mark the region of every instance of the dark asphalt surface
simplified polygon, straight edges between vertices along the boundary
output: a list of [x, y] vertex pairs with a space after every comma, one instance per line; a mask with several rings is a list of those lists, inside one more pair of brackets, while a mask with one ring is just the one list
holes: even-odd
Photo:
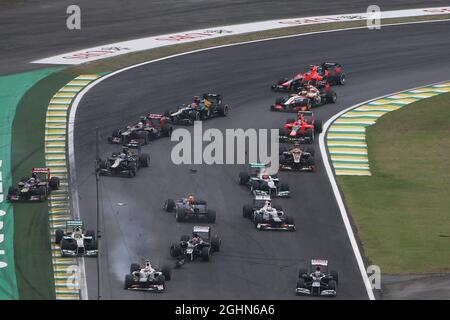
[[[103, 237], [100, 244], [101, 256], [101, 294], [104, 299], [294, 299], [293, 291], [298, 267], [314, 257], [329, 259], [331, 266], [340, 272], [339, 298], [362, 299], [368, 298], [355, 260], [316, 145], [316, 158], [319, 164], [317, 173], [281, 173], [279, 178], [290, 183], [293, 198], [279, 201], [287, 213], [295, 217], [297, 232], [257, 232], [250, 222], [242, 217], [242, 205], [252, 201], [248, 191], [237, 185], [237, 177], [243, 166], [198, 166], [196, 174], [191, 173], [188, 165], [174, 166], [170, 160], [171, 143], [166, 138], [155, 142], [145, 149], [151, 153], [151, 166], [139, 172], [135, 179], [102, 177], [100, 188]], [[313, 35], [225, 48], [188, 55], [136, 68], [112, 77], [99, 84], [84, 97], [78, 109], [75, 132], [75, 156], [81, 215], [89, 228], [95, 228], [95, 188], [93, 171], [95, 126], [101, 129], [101, 154], [105, 157], [118, 147], [106, 144], [106, 137], [116, 127], [136, 121], [140, 115], [149, 112], [160, 112], [191, 99], [192, 95], [208, 91], [219, 91], [233, 108], [229, 117], [210, 120], [203, 124], [204, 128], [278, 128], [289, 115], [269, 112], [268, 107], [277, 95], [269, 91], [270, 84], [281, 76], [289, 75], [310, 64], [325, 60], [342, 62], [348, 73], [348, 85], [336, 88], [339, 103], [315, 109], [318, 117], [325, 120], [344, 108], [368, 99], [392, 92], [447, 79], [450, 72], [450, 64], [446, 62], [450, 51], [449, 23], [431, 23], [416, 25], [385, 27], [379, 31], [359, 30]], [[189, 233], [193, 223], [176, 223], [174, 216], [161, 210], [163, 201], [169, 197], [178, 198], [193, 191], [218, 212], [215, 229], [223, 239], [222, 251], [214, 255], [211, 263], [195, 262], [175, 271], [164, 295], [123, 291], [123, 280], [130, 263], [148, 257], [158, 263], [174, 263], [169, 256], [169, 245], [179, 240], [180, 235]], [[89, 293], [91, 298], [96, 298], [96, 259], [86, 259]]]
[[[141, 37], [214, 26], [280, 18], [364, 12], [368, 6], [375, 3], [371, 0], [277, 0], [167, 0], [161, 1], [111, 0], [79, 0], [75, 2], [68, 0], [2, 0], [0, 6], [0, 74], [10, 73], [41, 68], [43, 65], [29, 64], [29, 61], [83, 48]], [[387, 10], [442, 6], [449, 5], [448, 0], [377, 0], [375, 4], [379, 5], [382, 10]], [[67, 30], [66, 25], [66, 7], [75, 3], [81, 7], [81, 30]]]

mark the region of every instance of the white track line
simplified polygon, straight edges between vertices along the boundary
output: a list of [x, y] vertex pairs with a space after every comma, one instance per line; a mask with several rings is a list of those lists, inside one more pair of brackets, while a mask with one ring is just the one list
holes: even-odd
[[[69, 176], [73, 212], [75, 217], [80, 217], [78, 198], [78, 192], [76, 180], [75, 158], [74, 151], [74, 129], [76, 113], [78, 106], [84, 95], [96, 85], [107, 79], [125, 71], [145, 65], [178, 57], [190, 54], [223, 48], [261, 42], [282, 39], [298, 37], [317, 34], [337, 32], [364, 29], [368, 27], [353, 27], [351, 28], [346, 28], [313, 32], [293, 35], [282, 36], [230, 44], [223, 45], [195, 50], [172, 55], [140, 63], [117, 70], [94, 81], [80, 91], [74, 100], [70, 109], [68, 129], [68, 142], [69, 164]], [[340, 199], [345, 216], [341, 210], [345, 224], [348, 223], [350, 228], [346, 228], [348, 234], [366, 287], [369, 298], [374, 299], [373, 293], [369, 283], [362, 259], [352, 230], [348, 221], [348, 217], [342, 202], [339, 192], [335, 195], [339, 205], [339, 199]], [[81, 293], [82, 291], [82, 299], [87, 299], [87, 283], [85, 269], [84, 258], [80, 264], [80, 271], [82, 274]], [[386, 24], [382, 25], [382, 27], [417, 24], [443, 22], [450, 21], [450, 19], [440, 19], [442, 20], [421, 21]], [[330, 172], [328, 175], [332, 185], [336, 183], [328, 163], [324, 158], [324, 163]], [[328, 128], [330, 122], [326, 121], [324, 133]], [[323, 139], [323, 134], [322, 133], [319, 138], [321, 142]], [[350, 108], [344, 111], [352, 110]], [[397, 93], [391, 93], [390, 95]]]
[[335, 120], [345, 113], [375, 100], [381, 99], [407, 91], [415, 90], [423, 87], [435, 85], [444, 82], [448, 82], [450, 80], [442, 81], [435, 83], [409, 89], [402, 90], [374, 98], [352, 106], [336, 114], [325, 123], [323, 130], [319, 137], [319, 145], [324, 165], [337, 203], [353, 250], [368, 294], [370, 300], [376, 300], [369, 280], [367, 275], [364, 263], [349, 220], [347, 211], [340, 192], [332, 169], [330, 163], [325, 142], [325, 137], [327, 133], [328, 129]]

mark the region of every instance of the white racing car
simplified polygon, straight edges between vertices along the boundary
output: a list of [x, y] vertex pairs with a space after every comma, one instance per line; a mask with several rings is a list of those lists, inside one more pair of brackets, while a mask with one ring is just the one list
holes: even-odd
[[84, 230], [83, 223], [81, 220], [70, 220], [66, 222], [66, 230], [57, 229], [55, 233], [55, 243], [60, 245], [61, 255], [62, 257], [73, 256], [98, 256], [98, 249], [97, 242], [95, 236], [95, 232], [91, 230]]
[[160, 292], [165, 290], [165, 282], [171, 280], [171, 268], [164, 266], [160, 268], [151, 265], [150, 260], [146, 260], [142, 266], [136, 263], [132, 263], [130, 266], [130, 274], [127, 274], [125, 277], [124, 289], [131, 290], [154, 291]]
[[332, 270], [328, 273], [328, 260], [316, 259], [312, 259], [309, 270], [307, 269], [300, 269], [297, 281], [296, 292], [297, 295], [322, 296], [331, 297], [335, 297], [337, 293], [338, 276], [337, 272]]
[[253, 219], [255, 226], [258, 230], [278, 230], [295, 231], [295, 227], [293, 217], [286, 215], [280, 206], [272, 206], [271, 201], [266, 201], [263, 207], [255, 211], [254, 210]]

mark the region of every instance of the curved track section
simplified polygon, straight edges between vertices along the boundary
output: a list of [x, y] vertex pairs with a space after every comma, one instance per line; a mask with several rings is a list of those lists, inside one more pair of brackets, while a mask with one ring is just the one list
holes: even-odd
[[[251, 201], [248, 191], [236, 184], [241, 166], [196, 166], [197, 173], [192, 173], [189, 166], [175, 166], [170, 161], [171, 142], [163, 139], [154, 142], [148, 147], [152, 161], [150, 168], [142, 170], [135, 179], [101, 178], [100, 188], [103, 237], [101, 241], [101, 294], [104, 299], [271, 299], [292, 299], [298, 267], [313, 257], [327, 258], [340, 273], [339, 298], [366, 299], [367, 295], [323, 165], [319, 163], [318, 172], [314, 174], [281, 173], [280, 177], [291, 184], [292, 200], [279, 200], [286, 211], [295, 217], [298, 231], [292, 233], [272, 232], [259, 232], [241, 215], [242, 205]], [[384, 27], [380, 31], [356, 30], [275, 40], [206, 51], [149, 64], [123, 72], [100, 83], [87, 93], [78, 108], [75, 131], [75, 157], [81, 216], [88, 226], [95, 226], [95, 181], [93, 172], [95, 137], [94, 127], [101, 129], [101, 151], [103, 158], [118, 147], [106, 145], [106, 138], [113, 128], [136, 121], [140, 115], [149, 112], [160, 112], [189, 100], [192, 95], [207, 91], [219, 91], [233, 107], [228, 118], [218, 118], [204, 123], [203, 128], [278, 128], [289, 115], [272, 113], [267, 108], [277, 95], [267, 90], [274, 79], [323, 60], [334, 60], [343, 64], [348, 72], [348, 85], [336, 88], [339, 96], [338, 103], [316, 109], [317, 116], [325, 120], [346, 107], [376, 96], [449, 78], [450, 65], [447, 61], [450, 50], [449, 22]], [[192, 262], [175, 272], [166, 292], [160, 295], [123, 291], [123, 279], [130, 262], [148, 257], [157, 262], [170, 261], [168, 246], [190, 230], [192, 223], [176, 223], [173, 215], [162, 212], [162, 203], [168, 197], [180, 198], [187, 192], [194, 192], [216, 210], [218, 215], [215, 228], [223, 240], [223, 250], [215, 255], [210, 263]], [[97, 295], [96, 260], [86, 260], [89, 293], [91, 297]]]

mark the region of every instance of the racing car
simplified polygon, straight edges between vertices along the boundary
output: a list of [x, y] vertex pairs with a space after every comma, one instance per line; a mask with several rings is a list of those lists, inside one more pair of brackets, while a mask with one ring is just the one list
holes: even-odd
[[257, 230], [278, 230], [295, 231], [295, 227], [293, 217], [286, 215], [282, 209], [278, 207], [271, 205], [271, 201], [266, 201], [265, 205], [260, 209], [255, 211], [253, 217], [254, 224]]
[[173, 257], [183, 261], [187, 260], [192, 261], [199, 258], [205, 261], [210, 261], [213, 252], [217, 252], [220, 251], [221, 241], [220, 237], [215, 234], [213, 236], [211, 227], [207, 226], [194, 226], [192, 230], [192, 236], [186, 235], [181, 236], [180, 242], [171, 245], [170, 250], [170, 255]]
[[343, 68], [339, 63], [331, 62], [325, 62], [318, 65], [311, 65], [310, 70], [305, 73], [300, 73], [291, 78], [282, 78], [277, 81], [277, 83], [272, 85], [271, 88], [273, 91], [290, 92], [298, 92], [303, 86], [306, 82], [311, 81], [325, 81], [332, 85], [344, 85], [346, 82], [346, 76], [345, 72]]
[[248, 186], [251, 192], [254, 196], [259, 195], [268, 195], [272, 197], [290, 197], [290, 189], [288, 185], [280, 183], [279, 179], [278, 177], [269, 175], [266, 169], [266, 165], [262, 163], [251, 163], [249, 172], [241, 172], [239, 175], [239, 184]]
[[331, 89], [330, 84], [322, 82], [315, 85], [310, 84], [306, 84], [304, 87], [300, 88], [298, 94], [293, 94], [286, 98], [280, 97], [276, 99], [275, 104], [270, 106], [270, 111], [277, 111], [292, 112], [305, 111], [309, 110], [314, 107], [322, 106], [328, 103], [336, 103], [337, 99], [337, 95], [335, 91]]
[[314, 149], [311, 147], [302, 148], [299, 144], [294, 144], [293, 148], [280, 147], [280, 156], [279, 160], [280, 170], [295, 171], [305, 171], [316, 172], [316, 167], [314, 157]]
[[301, 269], [300, 268], [295, 293], [299, 295], [319, 296], [336, 297], [337, 293], [338, 277], [338, 273], [332, 270], [328, 273], [328, 261], [319, 259], [312, 259], [309, 269]]
[[208, 209], [206, 201], [196, 199], [193, 194], [189, 194], [187, 197], [179, 200], [175, 200], [171, 199], [166, 200], [163, 206], [163, 209], [168, 212], [175, 212], [176, 221], [181, 222], [191, 220], [206, 220], [207, 222], [214, 223], [216, 219], [216, 213], [214, 210]]
[[171, 269], [166, 266], [160, 268], [152, 265], [150, 260], [145, 260], [143, 265], [136, 263], [132, 263], [130, 266], [130, 273], [125, 276], [124, 289], [128, 290], [151, 291], [155, 291], [160, 292], [165, 290], [165, 282], [171, 280]]
[[145, 167], [149, 167], [150, 158], [147, 153], [142, 153], [140, 145], [137, 141], [131, 140], [129, 144], [123, 146], [122, 152], [118, 153], [114, 151], [111, 156], [106, 160], [100, 159], [99, 164], [99, 174], [101, 175], [134, 177], [139, 169]]
[[84, 230], [83, 223], [81, 220], [70, 220], [66, 222], [66, 230], [58, 229], [55, 232], [55, 243], [60, 245], [61, 255], [62, 257], [85, 256], [98, 256], [98, 249], [97, 242], [95, 236], [95, 232], [91, 230]]
[[146, 145], [152, 140], [162, 137], [170, 137], [173, 129], [169, 123], [170, 119], [162, 115], [158, 114], [150, 114], [140, 117], [140, 121], [135, 125], [117, 129], [113, 131], [112, 135], [108, 139], [108, 143], [118, 144], [122, 144], [122, 145], [130, 143], [131, 140], [138, 141], [142, 145]]
[[42, 201], [46, 200], [51, 191], [58, 190], [60, 186], [60, 181], [59, 177], [52, 177], [50, 174], [50, 168], [33, 168], [32, 170], [31, 177], [22, 177], [16, 187], [11, 186], [8, 191], [7, 201], [14, 202], [20, 202], [18, 201], [29, 202]]
[[279, 141], [282, 142], [305, 143], [313, 143], [314, 141], [315, 133], [319, 133], [322, 132], [323, 122], [315, 119], [313, 114], [309, 112], [299, 112], [298, 115], [297, 120], [291, 119], [286, 120], [285, 125], [279, 129]]
[[[271, 201], [271, 197], [267, 195], [255, 195], [253, 198], [253, 202], [252, 204], [248, 204], [243, 206], [243, 217], [253, 219], [254, 215], [254, 212], [260, 209], [265, 205], [266, 201]], [[281, 211], [281, 207], [279, 207], [280, 209]], [[274, 207], [276, 207], [275, 204]]]
[[223, 104], [221, 95], [214, 93], [206, 93], [202, 95], [202, 98], [195, 96], [193, 102], [187, 105], [183, 105], [173, 112], [169, 110], [165, 112], [165, 116], [170, 119], [173, 124], [192, 125], [196, 121], [201, 121], [218, 116], [227, 116], [230, 108], [227, 104]]

